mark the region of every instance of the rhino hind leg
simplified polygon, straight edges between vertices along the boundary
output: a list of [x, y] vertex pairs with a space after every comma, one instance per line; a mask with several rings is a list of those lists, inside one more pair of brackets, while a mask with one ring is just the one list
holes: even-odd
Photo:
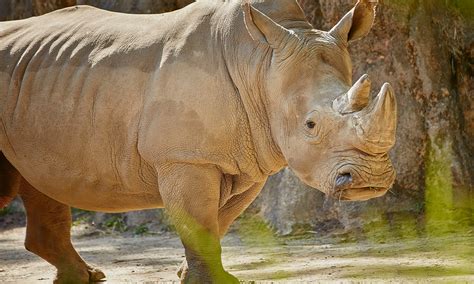
[[21, 178], [21, 176], [15, 168], [11, 165], [1, 151], [0, 154], [0, 209], [5, 207], [17, 196]]
[[25, 244], [26, 249], [46, 260], [57, 268], [57, 276], [54, 283], [87, 283], [99, 281], [106, 277], [103, 272], [87, 264], [79, 255], [72, 245], [70, 237], [71, 219], [70, 207], [54, 200], [41, 193], [29, 184], [26, 180], [22, 179], [20, 189], [20, 195], [22, 199], [26, 210], [27, 218], [27, 228]]

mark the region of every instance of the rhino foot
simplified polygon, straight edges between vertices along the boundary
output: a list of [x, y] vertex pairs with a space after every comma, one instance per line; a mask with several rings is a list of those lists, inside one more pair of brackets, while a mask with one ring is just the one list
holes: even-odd
[[53, 282], [55, 284], [81, 284], [90, 283], [89, 280], [89, 275], [86, 271], [76, 272], [69, 271], [65, 272], [65, 271], [60, 272], [58, 271], [56, 278]]
[[56, 284], [81, 284], [98, 282], [105, 281], [105, 274], [100, 270], [91, 266], [87, 265], [87, 270], [75, 271], [67, 270], [69, 271], [58, 271], [56, 278], [53, 283]]
[[181, 263], [181, 264], [178, 269], [177, 272], [177, 276], [181, 279], [183, 279], [187, 273], [188, 269], [188, 267], [186, 259]]
[[92, 267], [88, 265], [89, 281], [90, 282], [101, 282], [105, 281], [106, 276], [105, 275], [100, 269]]
[[193, 273], [188, 270], [187, 270], [182, 274], [181, 275], [181, 284], [219, 284], [223, 283], [228, 284], [239, 284], [240, 282], [238, 279], [229, 273], [225, 272], [220, 273], [220, 275], [212, 277], [207, 276], [203, 276], [202, 274], [197, 273]]

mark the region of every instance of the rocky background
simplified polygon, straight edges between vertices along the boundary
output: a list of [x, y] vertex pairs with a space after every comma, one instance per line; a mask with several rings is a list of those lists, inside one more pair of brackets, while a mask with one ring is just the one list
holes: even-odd
[[[397, 143], [391, 154], [398, 176], [393, 188], [385, 197], [365, 202], [349, 203], [328, 199], [321, 193], [304, 185], [287, 169], [270, 178], [262, 193], [244, 216], [261, 216], [279, 235], [309, 233], [318, 235], [351, 233], [355, 235], [364, 236], [375, 230], [385, 230], [399, 232], [413, 231], [417, 234], [462, 228], [473, 228], [474, 141], [474, 0], [379, 0], [378, 14], [374, 27], [369, 36], [351, 45], [355, 79], [365, 73], [370, 74], [374, 87], [380, 86], [387, 81], [393, 84], [398, 99], [399, 123], [397, 134]], [[42, 14], [64, 7], [79, 4], [86, 4], [116, 11], [136, 13], [162, 13], [183, 7], [193, 1], [185, 0], [0, 0], [0, 20], [13, 20]], [[92, 216], [81, 211], [76, 211], [76, 218], [86, 218], [104, 226], [119, 230], [132, 228], [136, 231], [167, 228], [166, 217], [159, 209], [115, 215], [98, 213]], [[351, 8], [356, 0], [299, 0], [310, 22], [318, 29], [328, 30]], [[18, 203], [7, 210], [14, 211]]]

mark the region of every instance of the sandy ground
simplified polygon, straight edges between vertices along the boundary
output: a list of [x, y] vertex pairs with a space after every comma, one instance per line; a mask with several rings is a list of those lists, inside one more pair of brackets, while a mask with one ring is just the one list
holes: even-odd
[[[237, 234], [231, 234], [223, 241], [223, 258], [225, 267], [241, 280], [262, 283], [280, 282], [286, 283], [333, 282], [396, 282], [438, 282], [461, 283], [474, 282], [473, 244], [472, 231], [469, 234], [430, 239], [422, 239], [395, 241], [388, 243], [372, 243], [368, 241], [342, 244], [326, 244], [311, 239], [297, 240], [285, 240], [270, 246], [257, 246], [245, 244]], [[177, 237], [172, 233], [135, 237], [126, 237], [119, 235], [85, 236], [76, 232], [74, 240], [76, 247], [85, 259], [103, 269], [107, 276], [107, 283], [171, 283], [177, 280], [175, 273], [179, 263], [184, 259], [183, 249]], [[23, 249], [24, 227], [0, 232], [0, 283], [50, 283], [56, 273], [51, 265]]]

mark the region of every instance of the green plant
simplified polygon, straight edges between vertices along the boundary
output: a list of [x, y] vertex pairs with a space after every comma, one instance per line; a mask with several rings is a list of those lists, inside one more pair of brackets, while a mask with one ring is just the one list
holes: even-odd
[[2, 209], [0, 209], [0, 217], [3, 216], [5, 216], [12, 213], [12, 212], [11, 208], [7, 206], [8, 207], [6, 207]]
[[124, 232], [127, 230], [127, 226], [124, 221], [122, 216], [121, 215], [117, 215], [111, 217], [104, 222], [104, 227], [114, 232]]
[[138, 226], [134, 229], [134, 234], [137, 235], [145, 235], [149, 232], [149, 228], [148, 227], [146, 224], [142, 224]]

